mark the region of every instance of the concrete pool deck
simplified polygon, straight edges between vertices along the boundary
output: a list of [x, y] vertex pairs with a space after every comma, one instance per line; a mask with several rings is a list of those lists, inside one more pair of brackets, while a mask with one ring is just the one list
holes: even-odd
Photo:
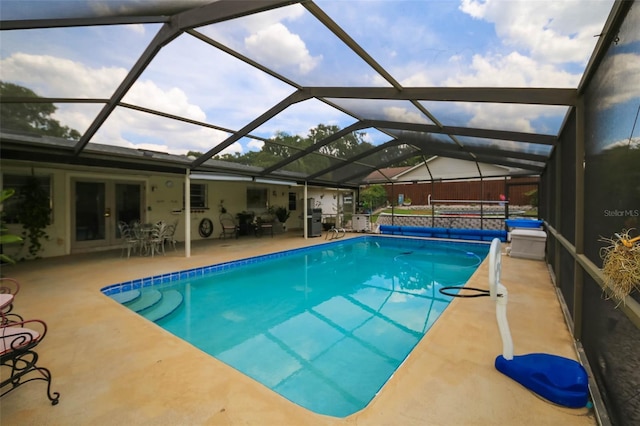
[[[487, 298], [455, 299], [367, 408], [346, 418], [334, 418], [316, 414], [294, 404], [262, 385], [169, 333], [102, 294], [102, 287], [128, 280], [326, 242], [323, 236], [306, 240], [291, 232], [272, 238], [241, 237], [237, 240], [209, 240], [193, 244], [191, 258], [185, 258], [182, 251], [168, 250], [166, 256], [121, 258], [120, 250], [37, 260], [3, 268], [2, 275], [18, 279], [22, 285], [13, 308], [26, 319], [44, 319], [50, 330], [38, 348], [39, 364], [52, 371], [52, 391], [60, 392], [60, 403], [52, 407], [46, 396], [46, 383], [38, 381], [26, 384], [0, 399], [0, 424], [6, 425], [350, 425], [596, 425], [595, 416], [585, 409], [573, 410], [549, 404], [494, 369], [493, 364], [502, 347], [495, 317], [495, 305]], [[509, 290], [508, 314], [516, 354], [545, 352], [578, 359], [545, 262], [503, 257], [502, 281]], [[488, 263], [486, 259], [467, 284], [474, 287], [487, 288]]]

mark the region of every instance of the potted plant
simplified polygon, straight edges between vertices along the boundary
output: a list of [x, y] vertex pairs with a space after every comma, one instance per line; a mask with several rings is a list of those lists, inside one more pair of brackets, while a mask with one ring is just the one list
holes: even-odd
[[[1, 249], [5, 244], [17, 243], [22, 241], [22, 238], [19, 236], [7, 233], [7, 229], [5, 226], [4, 221], [2, 221], [2, 211], [0, 211], [0, 261], [3, 263], [15, 263], [15, 260], [8, 256], [3, 253]], [[15, 191], [12, 189], [3, 189], [0, 194], [0, 205], [8, 198], [14, 195]]]
[[282, 225], [284, 231], [286, 231], [286, 222], [287, 220], [290, 216], [291, 212], [284, 207], [276, 207], [274, 211], [275, 216]]
[[22, 238], [29, 242], [28, 251], [29, 255], [33, 258], [38, 258], [39, 253], [42, 249], [42, 239], [47, 240], [50, 238], [44, 229], [49, 225], [51, 212], [49, 195], [46, 191], [42, 189], [38, 180], [35, 176], [30, 176], [27, 180], [25, 186], [20, 192], [21, 201], [18, 212], [18, 221], [22, 224], [23, 228]]

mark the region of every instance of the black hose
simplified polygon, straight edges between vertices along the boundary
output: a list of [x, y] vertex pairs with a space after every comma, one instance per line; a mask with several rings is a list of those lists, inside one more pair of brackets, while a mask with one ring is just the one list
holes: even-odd
[[[472, 287], [458, 286], [450, 286], [446, 287], [443, 287], [438, 290], [441, 294], [453, 297], [469, 298], [490, 296], [489, 290], [476, 288]], [[475, 294], [459, 294], [464, 291], [472, 291], [477, 293]], [[447, 292], [450, 290], [459, 290], [459, 293], [453, 293]]]

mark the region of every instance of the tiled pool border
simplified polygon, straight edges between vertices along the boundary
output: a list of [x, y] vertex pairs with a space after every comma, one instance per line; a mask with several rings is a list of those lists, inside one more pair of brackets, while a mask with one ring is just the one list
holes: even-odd
[[418, 238], [402, 238], [387, 236], [371, 235], [368, 235], [343, 241], [339, 240], [330, 241], [317, 245], [299, 248], [256, 256], [247, 258], [200, 267], [133, 280], [110, 285], [103, 287], [100, 291], [107, 296], [137, 289], [170, 283], [184, 279], [199, 277], [218, 272], [228, 270], [277, 258], [285, 257], [304, 252], [317, 250], [320, 247], [342, 243], [346, 241], [352, 242], [363, 241], [367, 241], [379, 239], [402, 239], [410, 244], [421, 245], [428, 241], [431, 243], [440, 243], [446, 245], [454, 245], [458, 247], [462, 245], [475, 246], [488, 246], [488, 243], [441, 240]]

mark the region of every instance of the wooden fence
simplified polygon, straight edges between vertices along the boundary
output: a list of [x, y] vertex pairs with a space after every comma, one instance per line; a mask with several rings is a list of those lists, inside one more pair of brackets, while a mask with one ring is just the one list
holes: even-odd
[[439, 200], [477, 200], [500, 201], [500, 195], [504, 195], [509, 201], [511, 205], [531, 205], [536, 203], [531, 196], [526, 194], [538, 188], [539, 177], [526, 177], [495, 180], [444, 181], [423, 183], [412, 183], [382, 184], [387, 193], [387, 201], [397, 203], [399, 194], [403, 194], [405, 201], [408, 197], [413, 205], [428, 205], [430, 199]]

